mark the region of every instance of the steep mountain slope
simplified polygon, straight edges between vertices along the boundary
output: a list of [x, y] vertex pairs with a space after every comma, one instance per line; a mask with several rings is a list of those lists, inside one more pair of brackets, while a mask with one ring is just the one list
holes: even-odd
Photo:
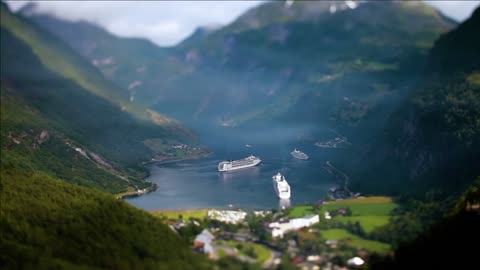
[[[99, 69], [105, 77], [127, 89], [131, 104], [141, 103], [149, 105], [156, 99], [166, 83], [176, 77], [176, 72], [180, 72], [183, 68], [179, 60], [174, 59], [168, 49], [161, 48], [144, 39], [126, 38], [121, 38], [109, 33], [97, 25], [83, 21], [73, 22], [58, 19], [46, 14], [36, 14], [36, 3], [29, 3], [18, 12], [62, 39], [80, 54], [88, 59], [90, 63]], [[137, 93], [143, 98], [137, 99]]]
[[150, 186], [139, 179], [142, 173], [138, 169], [138, 165], [141, 161], [148, 160], [155, 155], [163, 155], [171, 151], [169, 144], [190, 140], [189, 133], [176, 122], [150, 111], [151, 116], [147, 116], [147, 111], [139, 106], [130, 106], [121, 96], [125, 91], [103, 78], [101, 74], [57, 38], [37, 28], [29, 22], [10, 13], [2, 2], [1, 9], [1, 99], [1, 144], [2, 166], [21, 166], [26, 170], [44, 171], [73, 182], [98, 188], [115, 193]]
[[[56, 37], [41, 29], [27, 20], [18, 16], [12, 16], [7, 10], [7, 8], [2, 8], [2, 27], [6, 28], [17, 38], [28, 44], [32, 49], [35, 54], [48, 69], [57, 74], [67, 79], [73, 80], [85, 89], [105, 99], [138, 118], [145, 120], [152, 118], [152, 113], [142, 107], [130, 102], [128, 91], [107, 80], [91, 65], [82, 57], [75, 53], [69, 46], [64, 43], [59, 41]], [[163, 117], [162, 121], [166, 127], [173, 126], [177, 123], [171, 119]], [[156, 118], [162, 118], [157, 115]]]
[[0, 268], [5, 269], [213, 269], [204, 257], [193, 253], [189, 249], [170, 228], [158, 219], [143, 211], [135, 208], [120, 200], [116, 200], [106, 193], [69, 184], [41, 173], [24, 173], [17, 170], [1, 170], [0, 200], [1, 205], [0, 226], [0, 234], [2, 238], [0, 242]]
[[[418, 84], [410, 97], [390, 119], [386, 132], [386, 144], [382, 138], [382, 143], [376, 145], [371, 155], [377, 165], [367, 179], [372, 180], [363, 182], [371, 188], [395, 190], [399, 193], [407, 189], [420, 188], [426, 189], [439, 188], [452, 191], [464, 189], [469, 182], [479, 175], [478, 164], [480, 157], [480, 40], [477, 34], [480, 25], [480, 10], [478, 7], [471, 17], [454, 30], [440, 37], [435, 43], [429, 57], [428, 63]], [[375, 175], [382, 175], [381, 180]]]
[[[365, 118], [376, 126], [415, 80], [415, 76], [425, 59], [426, 52], [436, 37], [455, 25], [433, 9], [421, 3], [402, 2], [388, 3], [363, 3], [356, 8], [341, 2], [335, 3], [335, 13], [331, 8], [331, 3], [320, 1], [297, 1], [289, 8], [282, 2], [275, 1], [266, 3], [247, 12], [230, 25], [198, 38], [187, 39], [180, 47], [159, 50], [170, 53], [166, 60], [153, 63], [145, 68], [140, 63], [130, 67], [131, 72], [139, 67], [142, 72], [128, 79], [128, 84], [139, 88], [134, 99], [192, 124], [238, 125], [249, 123], [266, 124], [276, 121], [285, 121], [313, 123], [317, 125], [330, 125], [359, 126]], [[80, 32], [87, 27], [79, 23], [67, 23], [30, 12], [30, 17], [62, 38], [74, 47], [82, 43], [82, 39], [66, 34]], [[102, 43], [97, 43], [91, 52], [100, 53], [94, 57], [81, 50], [92, 61], [118, 56], [101, 53]], [[111, 79], [120, 82], [120, 72]], [[131, 49], [122, 54], [136, 55]], [[182, 110], [178, 110], [178, 104], [183, 104]]]
[[[16, 90], [25, 88], [12, 85], [2, 79], [1, 86], [1, 162], [2, 168], [15, 167], [20, 168], [24, 171], [42, 171], [81, 185], [87, 186], [115, 193], [146, 188], [150, 185], [140, 180], [141, 172], [123, 170], [119, 164], [103, 157], [97, 153], [102, 153], [101, 149], [96, 149], [94, 145], [87, 146], [79, 142], [87, 141], [81, 138], [83, 132], [77, 128], [70, 129], [63, 123], [49, 118], [22, 96], [22, 91]], [[36, 96], [43, 99], [44, 97]]]

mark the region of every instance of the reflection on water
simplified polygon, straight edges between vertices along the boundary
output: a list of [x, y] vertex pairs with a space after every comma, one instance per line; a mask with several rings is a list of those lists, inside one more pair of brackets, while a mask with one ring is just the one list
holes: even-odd
[[291, 200], [289, 199], [279, 199], [279, 209], [283, 210], [287, 208], [291, 207]]
[[252, 167], [239, 170], [235, 171], [225, 172], [218, 172], [219, 179], [223, 181], [230, 181], [235, 179], [239, 179], [248, 178], [255, 179], [259, 177], [260, 175], [260, 167], [261, 165], [253, 167]]

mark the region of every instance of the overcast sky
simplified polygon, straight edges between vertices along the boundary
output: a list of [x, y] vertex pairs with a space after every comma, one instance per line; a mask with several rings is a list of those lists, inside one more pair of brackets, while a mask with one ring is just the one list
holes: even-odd
[[[147, 38], [159, 45], [164, 46], [174, 45], [190, 35], [198, 26], [222, 25], [227, 24], [251, 7], [258, 5], [262, 1], [253, 1], [248, 1], [118, 1], [34, 1], [39, 3], [39, 11], [52, 13], [59, 17], [70, 20], [85, 20], [99, 24], [114, 34], [127, 37], [140, 37]], [[459, 21], [463, 20], [469, 16], [475, 7], [479, 5], [480, 1], [426, 1], [430, 4], [438, 8], [445, 14]], [[13, 10], [17, 10], [29, 1], [6, 1]]]

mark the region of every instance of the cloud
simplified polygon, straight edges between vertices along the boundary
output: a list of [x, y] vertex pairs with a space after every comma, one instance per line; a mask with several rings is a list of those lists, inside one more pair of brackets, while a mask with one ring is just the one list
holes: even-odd
[[[38, 1], [39, 12], [48, 12], [67, 20], [85, 20], [96, 23], [104, 27], [109, 31], [119, 36], [148, 38], [157, 44], [163, 46], [172, 46], [189, 36], [198, 26], [221, 25], [228, 24], [248, 9], [259, 4], [264, 1]], [[479, 5], [480, 1], [425, 1], [429, 4], [439, 9], [446, 15], [460, 21], [468, 17], [475, 7]], [[14, 11], [30, 1], [7, 1]]]
[[[248, 9], [261, 3], [261, 1], [139, 1], [42, 1], [38, 3], [38, 11], [52, 14], [60, 18], [72, 21], [85, 20], [96, 23], [104, 27], [109, 31], [120, 36], [129, 37], [140, 37], [147, 38], [162, 46], [173, 46], [190, 35], [198, 26], [223, 25], [228, 24]], [[30, 1], [6, 1], [13, 10], [17, 10]]]
[[480, 1], [425, 1], [428, 4], [440, 10], [444, 14], [458, 21], [462, 21], [466, 19], [470, 16], [474, 9], [480, 5]]

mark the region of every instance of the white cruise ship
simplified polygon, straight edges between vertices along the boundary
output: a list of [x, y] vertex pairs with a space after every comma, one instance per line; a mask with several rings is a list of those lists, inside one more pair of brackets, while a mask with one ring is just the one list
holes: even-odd
[[296, 158], [299, 159], [305, 160], [309, 158], [310, 157], [306, 154], [296, 149], [293, 149], [295, 150], [291, 152], [291, 155]]
[[257, 165], [261, 162], [261, 159], [252, 155], [248, 157], [243, 159], [231, 161], [223, 161], [219, 163], [218, 167], [218, 171], [223, 172], [225, 172], [237, 170], [245, 168], [253, 167]]
[[277, 195], [280, 199], [289, 199], [291, 196], [291, 190], [289, 185], [284, 176], [279, 173], [278, 173], [272, 177], [274, 189]]

